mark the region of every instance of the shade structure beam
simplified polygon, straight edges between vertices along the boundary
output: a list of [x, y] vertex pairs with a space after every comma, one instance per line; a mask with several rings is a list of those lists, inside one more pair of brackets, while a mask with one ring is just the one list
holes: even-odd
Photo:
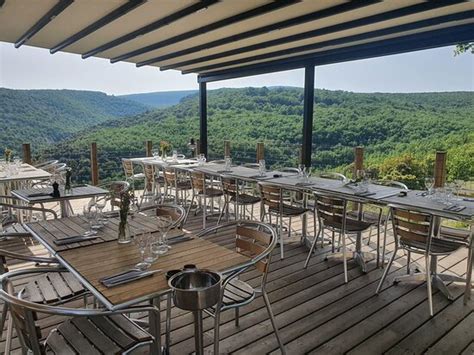
[[315, 73], [315, 67], [312, 65], [305, 66], [304, 87], [304, 96], [303, 119], [302, 149], [301, 159], [301, 163], [307, 167], [311, 166], [312, 141], [313, 121], [314, 99]]
[[[442, 23], [465, 20], [474, 18], [474, 10], [452, 14], [401, 25], [350, 36], [292, 48], [272, 52], [246, 58], [242, 58], [225, 62], [221, 62], [217, 64], [204, 66], [183, 71], [184, 74], [192, 72], [203, 72], [228, 66], [261, 60], [275, 58], [286, 55], [299, 53], [312, 50], [316, 50], [331, 46], [342, 45], [346, 45], [355, 42], [404, 32], [424, 28]], [[198, 62], [205, 61], [206, 57], [195, 60], [162, 67], [161, 70], [172, 69], [183, 66], [189, 65], [190, 62]], [[265, 44], [264, 47], [257, 49], [267, 48]], [[249, 47], [257, 47], [257, 45]], [[256, 50], [257, 48], [251, 49]]]
[[[356, 0], [349, 2], [318, 11], [271, 24], [234, 35], [208, 42], [199, 45], [163, 55], [145, 61], [150, 64], [174, 58], [219, 46], [235, 42], [241, 40], [272, 32], [273, 31], [280, 30], [312, 21], [319, 20], [332, 16], [363, 7], [371, 5], [380, 1], [381, 0]], [[161, 67], [159, 69], [168, 70], [167, 66]], [[141, 65], [146, 62], [144, 61], [137, 64]]]
[[200, 0], [200, 2], [194, 4], [172, 14], [151, 23], [104, 44], [88, 51], [82, 55], [83, 60], [87, 58], [125, 43], [170, 24], [186, 17], [187, 16], [204, 9], [218, 2], [218, 0]]
[[[56, 4], [31, 27], [15, 42], [14, 47], [18, 48], [29, 40], [50, 22], [70, 5], [73, 3], [73, 0], [59, 0]], [[5, 0], [0, 0], [0, 8], [3, 4]]]
[[307, 54], [298, 56], [231, 68], [201, 73], [198, 76], [198, 82], [210, 82], [238, 78], [242, 77], [282, 71], [302, 68], [311, 64], [316, 66], [377, 57], [421, 50], [451, 45], [463, 42], [469, 42], [474, 41], [474, 24], [466, 24], [428, 32], [409, 35], [392, 39], [383, 40], [320, 52]]
[[[301, 0], [278, 0], [244, 12], [229, 17], [192, 30], [166, 39], [155, 43], [115, 57], [110, 60], [113, 63], [131, 58], [145, 53], [159, 49], [163, 47], [183, 41], [206, 33], [221, 28], [270, 12], [290, 5], [298, 2]], [[141, 64], [138, 66], [147, 65], [145, 64]]]
[[207, 87], [205, 82], [201, 82], [199, 85], [199, 108], [200, 130], [200, 154], [204, 154], [207, 158], [208, 154], [208, 140], [207, 117]]
[[146, 0], [127, 0], [129, 1], [109, 13], [105, 16], [94, 22], [85, 28], [64, 40], [59, 43], [49, 50], [52, 55], [53, 54], [67, 47], [112, 22], [128, 13], [146, 2]]

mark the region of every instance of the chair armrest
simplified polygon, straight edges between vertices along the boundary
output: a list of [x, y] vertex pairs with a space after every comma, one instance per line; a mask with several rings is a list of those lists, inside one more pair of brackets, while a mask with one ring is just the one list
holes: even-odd
[[57, 215], [55, 211], [50, 209], [43, 208], [30, 206], [20, 205], [16, 205], [4, 203], [0, 203], [0, 206], [8, 208], [24, 210], [32, 211], [36, 211], [45, 213], [49, 213], [53, 215], [55, 220], [56, 218], [57, 220]]
[[15, 259], [39, 263], [53, 263], [57, 264], [59, 263], [57, 259], [56, 258], [42, 257], [26, 255], [8, 251], [3, 249], [0, 249], [0, 256]]

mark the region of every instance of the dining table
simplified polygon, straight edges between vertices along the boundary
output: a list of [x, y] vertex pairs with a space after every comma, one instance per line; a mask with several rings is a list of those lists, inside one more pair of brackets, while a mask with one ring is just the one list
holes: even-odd
[[[195, 236], [184, 229], [181, 233], [176, 234], [178, 242], [173, 242], [173, 237], [168, 238], [171, 248], [165, 255], [160, 255], [157, 261], [152, 264], [149, 270], [153, 272], [147, 277], [111, 287], [107, 287], [101, 280], [112, 275], [134, 268], [141, 259], [137, 246], [133, 242], [125, 244], [118, 243], [118, 231], [119, 219], [115, 217], [108, 218], [108, 222], [98, 232], [96, 238], [84, 241], [62, 244], [58, 244], [58, 240], [81, 235], [88, 230], [89, 225], [87, 220], [81, 216], [77, 216], [27, 223], [24, 227], [69, 271], [109, 310], [119, 310], [145, 301], [150, 302], [159, 310], [161, 310], [160, 302], [163, 297], [167, 297], [167, 307], [171, 306], [171, 292], [166, 277], [167, 271], [182, 269], [184, 265], [193, 264], [202, 269], [208, 269], [224, 273], [232, 270], [250, 260], [247, 256], [240, 254], [235, 251]], [[145, 231], [153, 233], [158, 233], [155, 217], [146, 216], [136, 213], [128, 217], [131, 235]], [[160, 324], [159, 329], [149, 329], [157, 339], [158, 346], [155, 350], [155, 354], [161, 354], [161, 325], [160, 312], [155, 312], [158, 319], [150, 319], [150, 324]], [[169, 346], [169, 333], [167, 331], [165, 349]], [[191, 238], [178, 239], [183, 233]]]
[[45, 180], [50, 178], [51, 174], [45, 170], [37, 168], [29, 164], [23, 163], [19, 164], [2, 162], [0, 165], [0, 195], [8, 195], [12, 189], [19, 188], [32, 181], [37, 180]]
[[61, 217], [67, 217], [73, 215], [74, 213], [70, 203], [71, 200], [80, 199], [93, 198], [101, 196], [105, 196], [108, 192], [108, 190], [95, 186], [86, 184], [74, 186], [67, 193], [62, 185], [59, 189], [59, 197], [52, 196], [53, 189], [52, 187], [32, 188], [28, 188], [13, 190], [11, 191], [11, 195], [20, 199], [29, 205], [39, 204], [43, 205], [47, 203], [59, 202], [60, 206]]

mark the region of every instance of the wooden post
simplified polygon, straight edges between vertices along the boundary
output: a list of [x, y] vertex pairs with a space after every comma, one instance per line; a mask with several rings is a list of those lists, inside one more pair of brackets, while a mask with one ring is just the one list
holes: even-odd
[[90, 158], [91, 166], [91, 179], [92, 185], [98, 185], [99, 181], [98, 167], [97, 152], [97, 146], [96, 142], [92, 142], [90, 148], [91, 160]]
[[31, 148], [29, 143], [26, 143], [22, 145], [23, 157], [23, 163], [30, 164], [32, 163], [31, 152]]
[[354, 178], [358, 177], [356, 175], [358, 170], [363, 170], [364, 150], [364, 148], [359, 146], [354, 148], [354, 165], [353, 176]]
[[230, 157], [230, 142], [229, 140], [225, 140], [224, 143], [224, 157]]
[[264, 160], [265, 159], [264, 154], [264, 144], [263, 142], [259, 142], [257, 143], [256, 152], [256, 158], [257, 164], [260, 160]]
[[147, 157], [151, 157], [152, 155], [152, 150], [153, 148], [152, 141], [148, 140], [147, 142], [146, 140], [146, 155]]
[[436, 153], [434, 171], [434, 186], [435, 188], [442, 187], [444, 186], [446, 179], [446, 165], [447, 153], [444, 151], [437, 151]]
[[200, 143], [200, 139], [196, 139], [196, 147], [195, 152], [196, 156], [199, 156], [200, 152], [200, 147], [201, 149]]

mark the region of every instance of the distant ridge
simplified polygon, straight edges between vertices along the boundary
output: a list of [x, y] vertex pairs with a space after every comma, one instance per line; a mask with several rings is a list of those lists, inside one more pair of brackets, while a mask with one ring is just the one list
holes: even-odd
[[149, 107], [158, 108], [163, 108], [171, 106], [179, 103], [181, 99], [187, 96], [194, 94], [198, 92], [198, 90], [185, 90], [181, 91], [166, 91], [146, 93], [123, 95], [118, 96], [118, 97], [126, 99], [145, 105]]

